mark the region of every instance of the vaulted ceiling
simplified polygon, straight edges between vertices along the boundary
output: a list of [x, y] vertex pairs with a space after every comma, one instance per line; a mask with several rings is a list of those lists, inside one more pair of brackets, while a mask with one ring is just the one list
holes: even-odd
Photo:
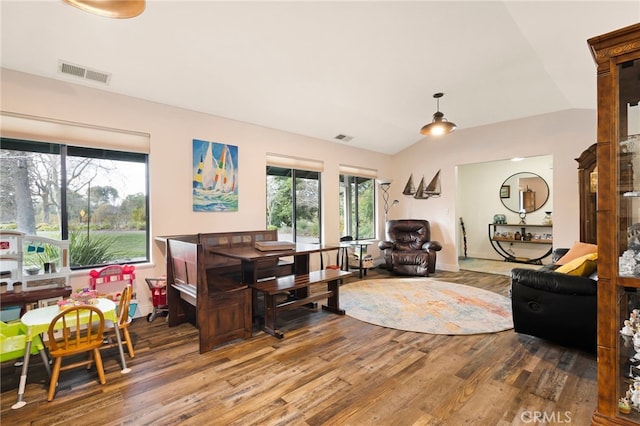
[[[425, 138], [418, 130], [430, 121], [437, 108], [433, 93], [444, 92], [439, 109], [462, 129], [561, 110], [596, 108], [595, 66], [587, 44], [587, 39], [640, 21], [640, 1], [351, 1], [276, 1], [174, 1], [148, 0], [145, 12], [136, 18], [119, 20], [92, 15], [65, 4], [62, 0], [34, 1], [0, 1], [2, 67], [170, 105], [332, 141], [338, 134], [352, 137], [346, 144], [391, 155]], [[107, 84], [58, 72], [60, 60], [110, 76]]]

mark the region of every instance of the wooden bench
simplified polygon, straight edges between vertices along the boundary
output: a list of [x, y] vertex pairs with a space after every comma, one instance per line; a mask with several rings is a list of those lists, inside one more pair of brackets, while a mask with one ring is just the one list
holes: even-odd
[[169, 308], [168, 322], [170, 327], [191, 320], [199, 330], [199, 352], [203, 353], [212, 349], [215, 345], [239, 338], [249, 339], [252, 334], [251, 307], [251, 291], [248, 286], [204, 269], [204, 257], [202, 245], [192, 242], [167, 239], [167, 296]]
[[[277, 230], [259, 230], [257, 231], [245, 231], [210, 233], [188, 234], [155, 237], [156, 241], [164, 244], [166, 257], [167, 253], [166, 247], [168, 239], [200, 244], [203, 248], [203, 255], [202, 259], [205, 270], [215, 269], [216, 274], [239, 280], [241, 275], [241, 264], [239, 260], [217, 255], [211, 251], [217, 249], [233, 248], [245, 246], [254, 247], [256, 242], [263, 241], [278, 241]], [[293, 274], [293, 261], [285, 259], [273, 259], [261, 265], [258, 274], [258, 279]]]
[[[277, 241], [277, 230], [259, 230], [232, 232], [189, 234], [156, 237], [156, 241], [164, 243], [167, 277], [168, 323], [170, 327], [186, 322], [192, 322], [199, 330], [199, 352], [203, 353], [212, 349], [215, 345], [238, 338], [250, 338], [252, 333], [251, 289], [245, 284], [241, 284], [242, 266], [240, 261], [210, 253], [213, 248], [253, 247], [257, 241]], [[260, 265], [256, 275], [260, 278], [269, 278], [293, 273], [293, 261], [274, 258]]]
[[[318, 300], [327, 299], [327, 304], [322, 306], [323, 309], [343, 316], [346, 312], [339, 307], [339, 287], [343, 279], [352, 276], [352, 272], [329, 269], [325, 270], [314, 271], [304, 275], [289, 275], [261, 281], [251, 285], [253, 292], [254, 315], [256, 313], [258, 292], [264, 295], [264, 331], [281, 339], [285, 335], [277, 329], [277, 312], [296, 308], [300, 306], [309, 305]], [[327, 284], [327, 290], [311, 292], [311, 286], [318, 284]], [[285, 300], [281, 300], [283, 294], [289, 295]]]
[[[277, 230], [261, 230], [259, 231], [248, 231], [213, 233], [204, 233], [198, 234], [197, 241], [202, 244], [205, 256], [205, 270], [215, 269], [217, 274], [226, 276], [233, 279], [240, 280], [242, 273], [240, 260], [234, 259], [218, 255], [211, 251], [228, 248], [247, 247], [254, 247], [256, 242], [269, 241], [278, 241]], [[281, 276], [293, 273], [293, 261], [284, 259], [274, 258], [260, 264], [260, 270], [256, 271], [258, 279]]]
[[197, 286], [190, 284], [177, 284], [173, 283], [172, 287], [179, 291], [181, 299], [185, 300], [185, 301], [193, 306], [197, 306]]

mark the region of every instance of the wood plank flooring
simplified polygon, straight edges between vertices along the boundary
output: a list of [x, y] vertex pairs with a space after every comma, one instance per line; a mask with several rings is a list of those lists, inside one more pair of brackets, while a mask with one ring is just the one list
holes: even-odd
[[[46, 402], [47, 377], [38, 355], [34, 357], [25, 393], [26, 406], [18, 411], [10, 408], [15, 401], [20, 370], [11, 363], [2, 363], [1, 423], [5, 425], [430, 425], [480, 425], [543, 424], [534, 420], [545, 418], [547, 424], [589, 424], [596, 404], [596, 362], [594, 356], [508, 331], [492, 334], [469, 336], [431, 335], [387, 329], [322, 311], [302, 309], [283, 313], [285, 338], [280, 340], [261, 332], [254, 332], [253, 338], [220, 346], [208, 353], [198, 355], [197, 330], [190, 324], [169, 328], [161, 317], [149, 324], [144, 317], [134, 320], [130, 328], [137, 356], [127, 360], [133, 371], [121, 375], [116, 349], [103, 352], [107, 383], [100, 386], [94, 369], [87, 371], [82, 368], [62, 373], [55, 400]], [[431, 278], [477, 286], [506, 295], [509, 283], [508, 277], [468, 271], [457, 273], [438, 271]], [[370, 270], [366, 279], [388, 277], [385, 270]]]

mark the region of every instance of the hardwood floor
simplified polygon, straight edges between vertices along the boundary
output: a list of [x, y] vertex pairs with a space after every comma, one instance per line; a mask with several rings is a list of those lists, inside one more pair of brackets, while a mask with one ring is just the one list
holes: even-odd
[[[199, 356], [196, 330], [190, 323], [168, 329], [163, 317], [149, 324], [144, 317], [134, 320], [130, 328], [135, 345], [135, 358], [127, 360], [133, 371], [121, 375], [116, 349], [102, 353], [108, 382], [100, 386], [94, 369], [87, 371], [82, 368], [62, 373], [55, 400], [46, 402], [46, 375], [39, 356], [34, 356], [25, 393], [26, 406], [18, 411], [10, 408], [15, 401], [20, 370], [9, 363], [2, 364], [1, 421], [7, 425], [175, 425], [431, 425], [590, 424], [596, 401], [596, 362], [594, 356], [508, 331], [492, 334], [468, 336], [431, 335], [387, 329], [318, 310], [300, 309], [285, 313], [289, 321], [282, 327], [286, 338], [279, 340], [262, 332], [254, 332], [252, 339], [232, 342]], [[439, 271], [431, 278], [477, 286], [507, 295], [509, 277], [475, 272], [454, 273]], [[371, 270], [367, 279], [388, 277], [385, 270]]]

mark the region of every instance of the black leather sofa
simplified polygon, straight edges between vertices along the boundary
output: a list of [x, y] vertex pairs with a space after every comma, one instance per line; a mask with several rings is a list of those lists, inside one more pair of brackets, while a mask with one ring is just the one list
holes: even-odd
[[559, 344], [580, 349], [592, 353], [596, 352], [597, 333], [597, 281], [588, 277], [576, 276], [555, 272], [555, 262], [569, 249], [557, 249], [553, 252], [552, 263], [536, 270], [515, 267], [511, 272], [511, 288], [512, 312], [515, 332], [538, 337]]

